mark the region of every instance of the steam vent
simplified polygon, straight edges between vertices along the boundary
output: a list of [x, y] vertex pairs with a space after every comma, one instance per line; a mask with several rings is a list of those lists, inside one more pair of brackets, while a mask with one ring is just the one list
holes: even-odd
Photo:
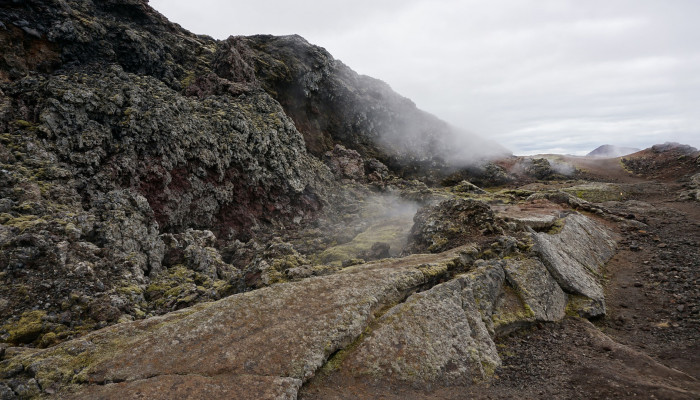
[[483, 139], [465, 141], [449, 124], [421, 110], [382, 81], [359, 74], [300, 36], [232, 36], [224, 41], [190, 33], [153, 10], [145, 0], [10, 0], [0, 2], [0, 399], [404, 399], [619, 398], [700, 399], [700, 154], [692, 147], [670, 142], [618, 158], [553, 156], [519, 157]]

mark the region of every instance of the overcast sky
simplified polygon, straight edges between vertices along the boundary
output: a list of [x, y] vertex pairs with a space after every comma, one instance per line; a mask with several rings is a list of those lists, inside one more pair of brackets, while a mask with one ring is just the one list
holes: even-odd
[[553, 153], [584, 154], [603, 143], [642, 148], [669, 140], [700, 146], [700, 0], [398, 0], [310, 1], [252, 0], [234, 2], [221, 0], [150, 0], [150, 4], [171, 20], [189, 30], [222, 39], [229, 36], [265, 33], [280, 35], [296, 33], [323, 47], [357, 72], [379, 78], [424, 109], [458, 127], [495, 140], [518, 154]]

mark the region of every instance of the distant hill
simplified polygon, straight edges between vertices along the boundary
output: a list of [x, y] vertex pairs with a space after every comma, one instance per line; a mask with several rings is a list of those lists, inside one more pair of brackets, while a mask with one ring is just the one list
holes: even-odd
[[586, 155], [592, 157], [611, 158], [618, 157], [626, 155], [640, 151], [641, 149], [636, 148], [624, 147], [620, 147], [606, 144], [598, 147]]

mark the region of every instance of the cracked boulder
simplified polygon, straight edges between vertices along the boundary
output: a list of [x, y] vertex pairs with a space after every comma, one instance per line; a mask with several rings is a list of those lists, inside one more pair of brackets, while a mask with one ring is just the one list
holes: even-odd
[[452, 385], [467, 385], [490, 378], [500, 361], [495, 345], [479, 313], [470, 280], [463, 276], [409, 297], [407, 301], [391, 309], [377, 322], [377, 326], [340, 367], [360, 377], [372, 379], [407, 382], [418, 386], [431, 384]]
[[605, 302], [603, 290], [600, 281], [602, 277], [602, 269], [604, 265], [614, 254], [616, 247], [616, 243], [609, 231], [591, 219], [579, 214], [571, 214], [564, 219], [564, 225], [560, 232], [555, 234], [543, 233], [533, 233], [532, 237], [535, 243], [534, 249], [558, 284], [564, 291], [574, 296], [570, 300], [570, 305], [573, 311], [586, 318], [598, 317], [605, 315]]
[[519, 260], [511, 259], [506, 261], [504, 267], [506, 278], [521, 296], [524, 302], [532, 311], [536, 320], [549, 322], [558, 321], [564, 318], [567, 301], [567, 296], [555, 280], [541, 261], [533, 258]]

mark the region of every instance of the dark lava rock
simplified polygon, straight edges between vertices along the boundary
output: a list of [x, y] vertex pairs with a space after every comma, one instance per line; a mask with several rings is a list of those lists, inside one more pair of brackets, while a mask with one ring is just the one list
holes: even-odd
[[452, 198], [434, 205], [421, 208], [414, 218], [414, 225], [411, 230], [405, 252], [411, 253], [418, 252], [441, 252], [475, 240], [479, 237], [495, 235], [503, 232], [490, 207], [484, 202], [472, 199]]
[[662, 144], [658, 144], [651, 147], [651, 150], [656, 153], [661, 153], [671, 151], [683, 154], [695, 154], [699, 150], [689, 145], [685, 145], [675, 142], [667, 142]]
[[336, 177], [341, 178], [359, 180], [363, 179], [365, 176], [365, 166], [361, 155], [356, 150], [349, 150], [341, 145], [336, 145], [332, 151], [328, 151], [324, 155], [327, 164]]
[[[325, 49], [312, 45], [298, 35], [277, 37], [268, 35], [235, 38], [251, 55], [251, 60], [262, 87], [278, 101], [303, 135], [309, 152], [319, 157], [339, 143], [346, 147], [358, 151], [363, 157], [376, 158], [388, 166], [393, 172], [406, 177], [423, 176], [430, 171], [443, 173], [454, 163], [465, 162], [460, 155], [464, 150], [463, 146], [456, 146], [461, 134], [447, 124], [432, 115], [418, 109], [412, 101], [395, 93], [386, 83], [370, 77], [358, 74], [338, 60], [334, 59]], [[508, 150], [502, 149], [501, 154], [508, 154]]]
[[[307, 152], [304, 139], [278, 102], [260, 86], [249, 52], [235, 41], [219, 41], [203, 36], [196, 36], [171, 23], [141, 0], [113, 0], [105, 1], [39, 1], [30, 6], [18, 4], [0, 8], [0, 21], [26, 21], [0, 31], [0, 171], [0, 282], [0, 335], [4, 335], [32, 309], [67, 316], [63, 331], [39, 330], [34, 341], [51, 332], [61, 340], [91, 330], [97, 323], [144, 317], [146, 312], [159, 313], [199, 301], [217, 298], [240, 283], [240, 271], [223, 261], [217, 248], [239, 239], [245, 242], [262, 231], [270, 232], [313, 221], [324, 206], [325, 196], [335, 185], [328, 167]], [[199, 243], [191, 236], [193, 231], [213, 233], [216, 242]]]

